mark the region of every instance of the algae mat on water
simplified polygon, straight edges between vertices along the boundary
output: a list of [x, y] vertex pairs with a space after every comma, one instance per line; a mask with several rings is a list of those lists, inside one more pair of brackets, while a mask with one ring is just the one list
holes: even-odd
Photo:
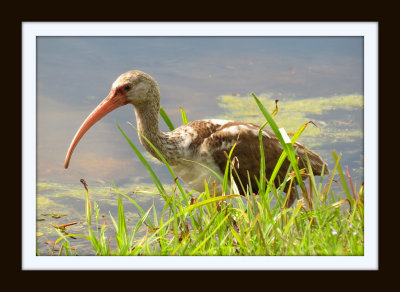
[[[279, 126], [285, 128], [288, 133], [294, 133], [305, 123], [311, 120], [320, 128], [308, 126], [300, 138], [310, 147], [320, 147], [324, 145], [339, 142], [354, 142], [363, 138], [362, 124], [362, 119], [364, 100], [363, 95], [345, 95], [328, 97], [297, 99], [291, 96], [287, 97], [281, 94], [261, 94], [259, 97], [264, 106], [272, 111], [275, 107], [275, 99], [279, 100], [278, 105], [279, 111], [275, 119]], [[264, 117], [260, 113], [258, 108], [251, 96], [242, 97], [229, 95], [218, 96], [218, 105], [225, 110], [225, 114], [217, 117], [223, 119], [229, 119], [246, 121], [261, 125], [264, 121]]]
[[[87, 224], [85, 216], [85, 190], [81, 184], [65, 184], [50, 182], [38, 182], [36, 185], [37, 196], [36, 197], [36, 217], [37, 252], [41, 255], [57, 255], [61, 245], [53, 246], [54, 242], [63, 234], [76, 234], [87, 235]], [[117, 198], [117, 194], [112, 185], [106, 186], [95, 185], [97, 186], [89, 186], [89, 190], [91, 201], [99, 207], [99, 220], [100, 224], [112, 225], [111, 215], [117, 218], [118, 214]], [[150, 184], [128, 184], [117, 188], [119, 191], [126, 194], [139, 203], [141, 207], [147, 209], [155, 204], [157, 210], [162, 209], [163, 203], [160, 196], [156, 195], [156, 190], [154, 186]], [[91, 246], [90, 242], [79, 237], [68, 238], [72, 247], [76, 248], [76, 254], [81, 255], [94, 255], [93, 247]], [[126, 219], [129, 223], [132, 229], [140, 217], [137, 208], [122, 196], [125, 206], [125, 213]], [[108, 228], [106, 232], [109, 238], [113, 238], [114, 234], [112, 228]], [[144, 226], [138, 233], [141, 234], [147, 232]], [[64, 229], [57, 228], [64, 225], [69, 226]], [[112, 241], [111, 245], [116, 244]]]

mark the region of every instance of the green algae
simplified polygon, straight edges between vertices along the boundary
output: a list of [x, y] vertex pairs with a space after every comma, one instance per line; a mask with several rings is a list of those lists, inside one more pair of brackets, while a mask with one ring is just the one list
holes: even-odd
[[[52, 182], [37, 182], [37, 218], [36, 227], [38, 252], [42, 255], [53, 255], [53, 249], [45, 242], [55, 242], [60, 236], [60, 230], [54, 226], [74, 222], [78, 223], [70, 226], [62, 230], [65, 234], [80, 234], [87, 235], [87, 222], [85, 216], [84, 202], [86, 197], [86, 192], [84, 188], [80, 183], [74, 184], [63, 184]], [[111, 238], [114, 236], [110, 214], [117, 219], [118, 202], [117, 197], [119, 192], [123, 193], [130, 197], [138, 203], [145, 209], [149, 208], [153, 205], [162, 206], [163, 200], [153, 185], [149, 184], [140, 184], [128, 183], [118, 187], [118, 191], [115, 190], [113, 184], [91, 187], [89, 181], [89, 193], [91, 201], [96, 206], [98, 202], [99, 213], [98, 222], [101, 227], [104, 223], [110, 227], [106, 229], [106, 237]], [[125, 209], [125, 217], [132, 229], [140, 218], [139, 210], [125, 197], [121, 196]], [[90, 244], [84, 240], [79, 238], [68, 238], [75, 249], [79, 247], [79, 253], [89, 255], [93, 254]], [[138, 232], [143, 235], [147, 230], [147, 226], [142, 226]], [[92, 222], [95, 228], [99, 228], [95, 222]], [[167, 186], [168, 190], [174, 186]]]
[[[64, 206], [55, 202], [54, 200], [47, 197], [39, 196], [38, 195], [36, 199], [37, 209], [42, 210], [43, 210], [46, 208], [53, 208], [51, 209], [60, 208], [58, 209], [64, 208]], [[47, 213], [45, 212], [41, 212], [45, 214]], [[51, 212], [50, 212], [48, 213], [53, 213]]]
[[36, 188], [38, 192], [43, 191], [52, 190], [52, 191], [56, 190], [60, 190], [65, 189], [65, 185], [64, 185], [57, 183], [42, 182], [38, 182], [36, 185]]
[[[295, 99], [286, 97], [281, 94], [261, 94], [259, 97], [264, 106], [272, 111], [275, 107], [275, 99], [279, 99], [278, 106], [279, 110], [275, 120], [279, 126], [285, 128], [288, 133], [294, 133], [305, 123], [311, 120], [318, 126], [316, 127], [309, 125], [303, 133], [300, 140], [305, 142], [310, 147], [320, 147], [323, 145], [341, 142], [349, 143], [358, 141], [363, 138], [362, 128], [359, 122], [355, 121], [355, 117], [361, 116], [364, 103], [364, 97], [356, 94], [302, 99]], [[241, 97], [228, 95], [218, 96], [218, 106], [224, 109], [224, 114], [219, 116], [220, 119], [231, 119], [245, 121], [261, 125], [265, 120], [254, 101], [253, 97], [249, 96]]]
[[42, 214], [40, 215], [50, 217], [56, 219], [60, 219], [62, 217], [67, 216], [67, 214], [63, 214], [57, 213], [53, 212], [55, 213]]
[[[49, 182], [39, 182], [37, 185], [37, 196], [36, 201], [37, 205], [37, 209], [40, 214], [47, 214], [66, 213], [64, 212], [59, 212], [59, 210], [68, 210], [74, 203], [82, 206], [82, 201], [84, 201], [86, 196], [86, 190], [79, 184], [64, 184]], [[100, 201], [104, 204], [110, 207], [117, 207], [116, 195], [120, 192], [129, 196], [139, 203], [145, 204], [153, 202], [155, 200], [161, 200], [161, 197], [153, 184], [127, 184], [120, 186], [119, 185], [117, 191], [110, 183], [110, 186], [101, 186], [89, 187], [89, 193], [92, 201]], [[171, 190], [173, 186], [165, 185], [167, 191]], [[67, 201], [69, 205], [64, 205]], [[75, 199], [72, 202], [71, 199]]]
[[[307, 113], [322, 114], [323, 111], [341, 109], [352, 109], [355, 107], [363, 107], [364, 104], [362, 95], [358, 95], [354, 94], [350, 95], [344, 95], [328, 97], [324, 97], [290, 100], [281, 95], [269, 94], [262, 94], [258, 96], [266, 108], [275, 108], [275, 100], [279, 99], [279, 109], [281, 113], [295, 113], [299, 112]], [[228, 109], [231, 114], [235, 116], [248, 115], [259, 115], [259, 110], [252, 96], [241, 97], [228, 95], [218, 96], [219, 106]]]

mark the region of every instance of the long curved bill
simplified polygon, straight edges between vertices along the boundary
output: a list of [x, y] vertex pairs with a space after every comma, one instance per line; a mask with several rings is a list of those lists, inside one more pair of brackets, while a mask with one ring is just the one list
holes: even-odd
[[80, 140], [87, 131], [98, 121], [109, 113], [117, 108], [127, 104], [128, 102], [126, 96], [122, 94], [118, 91], [116, 89], [112, 89], [109, 94], [92, 112], [86, 119], [81, 126], [75, 135], [71, 143], [65, 159], [64, 167], [68, 168], [71, 157], [74, 150]]

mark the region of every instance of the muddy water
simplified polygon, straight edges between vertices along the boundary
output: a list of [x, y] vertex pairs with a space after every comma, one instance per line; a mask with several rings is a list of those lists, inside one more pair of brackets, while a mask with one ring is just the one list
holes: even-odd
[[[86, 234], [84, 201], [86, 192], [79, 181], [83, 177], [88, 184], [92, 201], [96, 201], [100, 209], [100, 223], [111, 224], [110, 214], [116, 217], [117, 198], [112, 185], [126, 193], [153, 189], [147, 172], [115, 126], [116, 121], [144, 154], [135, 131], [126, 122], [136, 123], [132, 106], [121, 108], [108, 115], [88, 132], [75, 150], [68, 171], [63, 168], [64, 157], [72, 138], [84, 119], [108, 93], [112, 82], [122, 73], [134, 69], [145, 71], [158, 80], [162, 97], [161, 103], [176, 126], [181, 125], [180, 106], [184, 108], [189, 120], [208, 118], [225, 118], [263, 123], [255, 104], [248, 97], [250, 92], [255, 92], [268, 108], [273, 108], [273, 99], [279, 99], [279, 112], [276, 121], [289, 132], [294, 132], [305, 122], [312, 119], [319, 127], [309, 126], [299, 141], [319, 153], [332, 166], [333, 162], [331, 150], [343, 153], [342, 166], [348, 165], [357, 186], [363, 181], [363, 44], [361, 38], [255, 37], [197, 37], [133, 37], [129, 38], [67, 37], [39, 37], [37, 55], [37, 236], [38, 250], [41, 255], [57, 254], [49, 243], [54, 242], [59, 236], [53, 225], [78, 222], [66, 228], [67, 233]], [[134, 197], [145, 210], [153, 205], [159, 210], [164, 204], [156, 195], [134, 193]], [[79, 255], [93, 254], [91, 247], [84, 239], [69, 239]], [[124, 198], [127, 216], [132, 227], [137, 220], [139, 211]], [[171, 177], [161, 164], [151, 163], [164, 184], [171, 184]], [[167, 130], [166, 126], [161, 120], [160, 129]]]

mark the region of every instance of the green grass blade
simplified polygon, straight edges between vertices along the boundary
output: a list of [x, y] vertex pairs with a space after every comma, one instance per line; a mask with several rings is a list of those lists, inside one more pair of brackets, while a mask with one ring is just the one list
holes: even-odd
[[247, 247], [244, 240], [243, 239], [230, 224], [229, 226], [231, 231], [233, 235], [239, 244], [242, 248], [247, 248]]
[[[280, 157], [272, 174], [270, 178], [270, 181], [274, 181], [280, 169], [280, 168], [284, 161], [287, 156], [286, 152], [284, 151], [283, 151]], [[307, 126], [310, 122], [306, 122], [308, 123], [303, 124], [300, 128], [291, 139], [291, 143], [294, 144], [303, 132]]]
[[222, 184], [223, 182], [223, 177], [222, 177], [217, 173], [213, 170], [207, 166], [203, 164], [196, 161], [189, 160], [185, 159], [182, 159], [182, 160], [190, 162], [195, 163], [207, 169], [217, 177], [221, 182]]
[[54, 243], [54, 245], [55, 245], [65, 238], [70, 237], [79, 237], [87, 240], [90, 241], [90, 237], [78, 234], [67, 234], [65, 235], [64, 235], [57, 239]]
[[212, 227], [214, 222], [218, 216], [222, 216], [221, 215], [220, 213], [215, 213], [207, 225], [200, 234], [199, 234], [194, 242], [190, 244], [188, 243], [185, 247], [183, 251], [183, 254], [185, 254], [187, 249], [191, 247], [193, 248], [193, 247], [197, 246], [198, 242], [200, 242], [204, 237], [207, 233], [210, 228]]
[[269, 123], [271, 127], [271, 128], [275, 134], [287, 155], [289, 160], [292, 165], [296, 175], [297, 180], [300, 186], [304, 193], [306, 191], [304, 183], [301, 177], [297, 162], [292, 148], [292, 144], [290, 143], [289, 142], [290, 146], [285, 142], [281, 133], [279, 130], [278, 126], [274, 120], [268, 112], [254, 93], [252, 93], [252, 95], [261, 111]]
[[[188, 212], [194, 209], [204, 205], [210, 204], [210, 203], [228, 199], [231, 198], [240, 197], [240, 195], [227, 195], [223, 196], [219, 196], [209, 199], [199, 202], [198, 202], [183, 209], [182, 213]], [[181, 213], [177, 215], [181, 215]]]
[[128, 137], [121, 128], [117, 122], [116, 124], [117, 126], [120, 131], [127, 141], [138, 157], [142, 163], [147, 169], [151, 177], [157, 188], [162, 196], [166, 199], [166, 192], [162, 184], [153, 170], [147, 161], [137, 148]]
[[119, 231], [120, 235], [124, 242], [126, 242], [127, 236], [127, 231], [125, 218], [124, 214], [124, 210], [122, 201], [119, 195], [118, 196], [118, 221]]
[[227, 193], [228, 195], [228, 183], [229, 173], [231, 162], [231, 158], [233, 151], [237, 144], [237, 140], [230, 150], [229, 155], [228, 153], [227, 159], [225, 171], [223, 179], [223, 189], [226, 195]]
[[295, 208], [290, 218], [288, 223], [286, 225], [283, 231], [283, 235], [285, 235], [293, 228], [294, 222], [302, 206], [302, 204], [300, 203], [298, 203]]
[[196, 208], [200, 207], [204, 205], [210, 204], [218, 201], [225, 200], [232, 198], [240, 197], [240, 195], [228, 195], [224, 196], [218, 196], [204, 201], [198, 202], [185, 208], [175, 216], [166, 221], [165, 223], [161, 225], [157, 231], [156, 231], [151, 235], [153, 236], [157, 235], [163, 228], [178, 218], [182, 216]]
[[229, 214], [224, 217], [224, 218], [214, 229], [212, 233], [196, 247], [190, 254], [190, 255], [194, 255], [211, 237], [217, 232], [222, 225], [228, 219], [229, 215]]
[[183, 124], [187, 124], [188, 122], [188, 120], [186, 114], [181, 106], [180, 109], [182, 117]]
[[[143, 209], [141, 207], [137, 202], [127, 195], [118, 190], [115, 186], [114, 186], [113, 190], [119, 194], [125, 197], [126, 198], [133, 204], [138, 208], [142, 215], [142, 217], [145, 213]], [[150, 219], [147, 220], [149, 221], [147, 221], [152, 228], [154, 228], [154, 226]]]
[[172, 131], [176, 128], [175, 127], [171, 121], [169, 117], [163, 108], [161, 106], [160, 111], [160, 115], [163, 119], [167, 126], [169, 127], [170, 131]]
[[155, 146], [149, 141], [147, 137], [145, 137], [142, 133], [138, 131], [135, 126], [130, 123], [129, 123], [146, 141], [153, 149], [160, 158], [169, 171], [180, 191], [185, 201], [186, 205], [188, 205], [188, 202], [186, 194], [183, 189], [177, 177], [168, 163], [163, 156]]
[[[337, 167], [338, 173], [340, 177], [341, 182], [344, 189], [347, 197], [350, 202], [354, 201], [353, 200], [353, 197], [352, 197], [348, 186], [340, 164], [338, 162]], [[338, 159], [338, 155], [337, 157], [336, 151], [332, 151], [333, 159], [334, 157], [335, 163]]]
[[268, 123], [268, 121], [267, 121], [260, 127], [259, 131], [258, 136], [259, 134], [259, 139], [260, 159], [260, 166], [259, 183], [260, 181], [259, 188], [259, 193], [263, 195], [264, 193], [265, 195], [265, 186], [266, 182], [264, 178], [265, 172], [265, 157], [263, 140], [262, 136], [263, 130]]
[[129, 242], [130, 242], [130, 245], [132, 245], [133, 241], [135, 235], [139, 229], [148, 218], [148, 216], [150, 212], [153, 207], [152, 205], [148, 210], [138, 221], [135, 227], [132, 232]]

